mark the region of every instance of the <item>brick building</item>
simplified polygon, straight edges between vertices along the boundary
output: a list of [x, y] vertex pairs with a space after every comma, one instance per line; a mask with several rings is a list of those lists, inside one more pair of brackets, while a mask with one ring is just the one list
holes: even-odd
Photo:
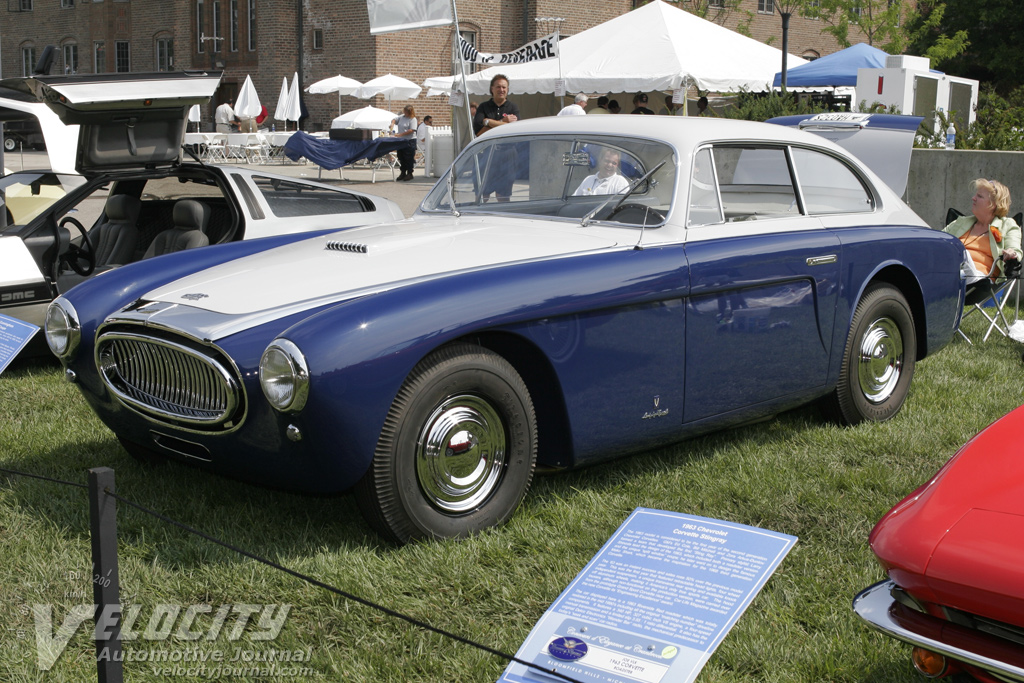
[[[303, 87], [323, 78], [341, 74], [363, 82], [390, 72], [421, 84], [426, 77], [451, 74], [450, 28], [439, 28], [370, 36], [366, 0], [8, 0], [0, 25], [0, 72], [5, 78], [28, 74], [48, 44], [57, 47], [52, 73], [142, 72], [163, 70], [224, 69], [224, 82], [203, 118], [208, 127], [214, 107], [222, 101], [233, 101], [246, 74], [251, 75], [262, 101], [273, 114], [283, 78], [298, 73]], [[457, 3], [461, 33], [483, 52], [509, 52], [531, 39], [553, 31], [557, 24], [537, 18], [562, 17], [557, 26], [563, 36], [572, 35], [634, 9], [639, 0], [480, 0]], [[718, 16], [716, 20], [730, 29], [749, 19], [750, 34], [757, 40], [781, 47], [781, 20], [772, 0], [742, 0], [738, 9]], [[814, 58], [838, 50], [835, 40], [821, 29], [821, 22], [794, 16], [790, 22], [789, 53]], [[303, 126], [308, 130], [323, 129], [338, 112], [337, 95], [302, 95], [310, 116]], [[412, 101], [419, 115], [433, 113], [440, 124], [449, 118], [445, 98], [431, 97]], [[342, 111], [363, 107], [367, 103], [344, 96]], [[397, 112], [404, 102], [392, 102], [392, 109]]]

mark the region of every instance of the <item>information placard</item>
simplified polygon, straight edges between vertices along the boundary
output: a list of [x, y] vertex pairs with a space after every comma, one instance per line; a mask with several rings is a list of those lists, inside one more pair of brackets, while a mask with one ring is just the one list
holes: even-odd
[[0, 314], [0, 373], [2, 373], [14, 358], [40, 328], [34, 325]]
[[[798, 539], [794, 537], [736, 523], [638, 507], [568, 586], [533, 628], [516, 657], [580, 681], [614, 683], [684, 683], [691, 682]], [[533, 683], [563, 680], [518, 663], [511, 663], [498, 683]]]

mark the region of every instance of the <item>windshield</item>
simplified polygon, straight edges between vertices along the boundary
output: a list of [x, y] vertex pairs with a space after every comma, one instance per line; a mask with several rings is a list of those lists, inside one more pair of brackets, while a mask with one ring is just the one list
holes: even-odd
[[[670, 211], [674, 193], [676, 169], [672, 149], [661, 142], [606, 136], [552, 136], [482, 138], [462, 155], [450, 172], [454, 174], [454, 183], [439, 182], [422, 203], [423, 211], [452, 212], [452, 197], [459, 213], [500, 213], [563, 218], [583, 223], [609, 221], [634, 225], [660, 225]], [[649, 172], [651, 177], [638, 183]]]
[[6, 223], [3, 227], [14, 225], [25, 225], [73, 190], [86, 182], [82, 176], [71, 174], [59, 174], [47, 172], [20, 172], [0, 177], [0, 206], [4, 206]]

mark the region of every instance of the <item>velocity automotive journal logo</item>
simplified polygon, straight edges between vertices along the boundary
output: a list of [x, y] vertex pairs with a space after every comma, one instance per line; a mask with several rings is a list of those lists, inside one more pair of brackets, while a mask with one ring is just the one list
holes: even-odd
[[[136, 604], [130, 604], [119, 609], [111, 605], [98, 610], [96, 605], [84, 604], [73, 606], [57, 627], [52, 604], [31, 604], [34, 625], [38, 668], [46, 672], [55, 664], [72, 638], [86, 622], [95, 621], [94, 638], [104, 640], [114, 637], [118, 616], [122, 619], [117, 640], [158, 642], [177, 641], [195, 643], [202, 640], [213, 641], [221, 637], [236, 644], [245, 634], [247, 641], [271, 641], [277, 637], [283, 627], [291, 608], [288, 604], [252, 604], [242, 603], [214, 605], [202, 604], [187, 605], [159, 604], [149, 608]], [[98, 659], [179, 663], [200, 662], [309, 662], [311, 650], [253, 650], [234, 645], [230, 648], [207, 650], [195, 646], [172, 649], [156, 648], [137, 648], [119, 653], [106, 648], [97, 654]]]

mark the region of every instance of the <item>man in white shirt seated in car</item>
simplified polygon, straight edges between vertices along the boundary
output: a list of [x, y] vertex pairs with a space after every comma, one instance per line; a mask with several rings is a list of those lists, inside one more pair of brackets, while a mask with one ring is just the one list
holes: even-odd
[[596, 166], [597, 173], [587, 176], [574, 193], [574, 196], [599, 195], [617, 194], [628, 190], [629, 182], [618, 172], [621, 157], [620, 152], [611, 148], [603, 147], [598, 154], [598, 158]]

